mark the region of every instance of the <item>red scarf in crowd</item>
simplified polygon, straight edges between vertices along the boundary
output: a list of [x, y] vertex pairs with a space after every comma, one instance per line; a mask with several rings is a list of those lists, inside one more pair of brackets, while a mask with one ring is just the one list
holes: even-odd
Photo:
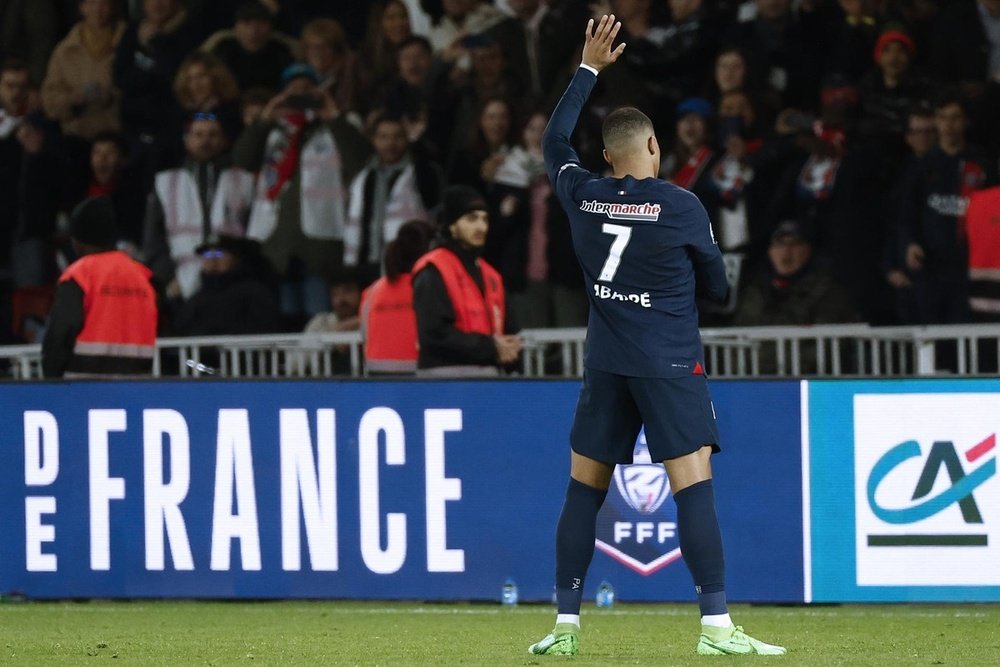
[[712, 152], [708, 147], [704, 146], [694, 152], [684, 165], [672, 176], [671, 181], [675, 184], [690, 191], [707, 166], [712, 157]]
[[[753, 178], [753, 170], [745, 165], [742, 160], [727, 152], [714, 166], [711, 175], [713, 184], [724, 204], [730, 205], [739, 200], [745, 187]], [[749, 139], [744, 141], [745, 155], [751, 155], [761, 147], [763, 142], [758, 139]]]
[[798, 182], [801, 189], [817, 200], [824, 200], [829, 197], [835, 184], [837, 174], [840, 164], [840, 158], [812, 154], [808, 159], [800, 172]]
[[113, 182], [106, 184], [102, 184], [92, 181], [88, 187], [86, 197], [89, 198], [113, 195], [117, 188], [117, 184]]
[[270, 151], [265, 157], [263, 168], [264, 183], [268, 200], [274, 201], [281, 193], [284, 187], [295, 172], [301, 152], [301, 147], [304, 130], [308, 120], [305, 113], [301, 112], [283, 114], [277, 125], [283, 134], [282, 140], [273, 145]]

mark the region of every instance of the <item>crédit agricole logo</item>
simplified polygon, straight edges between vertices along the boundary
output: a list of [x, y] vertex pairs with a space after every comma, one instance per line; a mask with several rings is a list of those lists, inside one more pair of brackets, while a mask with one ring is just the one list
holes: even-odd
[[854, 397], [855, 544], [858, 585], [942, 586], [947, 585], [1000, 585], [1000, 482], [997, 475], [997, 433], [1000, 429], [1000, 394], [941, 393], [937, 394], [859, 394]]

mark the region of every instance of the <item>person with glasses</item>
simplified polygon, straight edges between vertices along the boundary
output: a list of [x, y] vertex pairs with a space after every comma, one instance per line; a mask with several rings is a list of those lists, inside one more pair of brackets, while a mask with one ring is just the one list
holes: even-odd
[[234, 77], [225, 64], [215, 56], [208, 52], [198, 51], [188, 56], [182, 64], [174, 80], [175, 114], [172, 130], [179, 136], [184, 124], [193, 113], [202, 112], [209, 112], [217, 115], [227, 134], [234, 137], [239, 135], [243, 128], [239, 105], [240, 101], [240, 89]]
[[[280, 331], [280, 320], [276, 296], [265, 265], [260, 260], [258, 243], [244, 238], [221, 234], [212, 237], [196, 249], [201, 274], [200, 289], [179, 308], [174, 325], [176, 334], [188, 336], [242, 335], [274, 333]], [[214, 366], [214, 358], [205, 362]]]
[[906, 266], [900, 245], [898, 227], [894, 222], [894, 217], [900, 206], [902, 195], [902, 176], [937, 144], [937, 133], [933, 111], [927, 103], [920, 103], [913, 107], [907, 115], [905, 138], [908, 154], [890, 175], [891, 188], [882, 207], [882, 218], [889, 221], [883, 252], [883, 273], [888, 291], [887, 302], [894, 324], [914, 324], [918, 322], [918, 306], [913, 288], [912, 273]]

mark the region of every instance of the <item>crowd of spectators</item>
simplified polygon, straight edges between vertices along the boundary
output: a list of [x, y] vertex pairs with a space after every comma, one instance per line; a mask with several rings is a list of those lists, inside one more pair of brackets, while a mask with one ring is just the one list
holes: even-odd
[[331, 288], [348, 274], [357, 294], [383, 274], [383, 253], [406, 222], [434, 219], [446, 185], [468, 185], [484, 195], [491, 218], [484, 256], [502, 275], [517, 322], [530, 327], [585, 325], [587, 307], [565, 219], [544, 173], [539, 141], [549, 112], [579, 63], [586, 18], [612, 12], [623, 22], [624, 57], [601, 76], [574, 140], [587, 168], [602, 169], [601, 120], [614, 107], [634, 104], [652, 116], [664, 153], [661, 175], [701, 197], [721, 248], [741, 270], [735, 303], [705, 311], [704, 324], [713, 326], [864, 321], [879, 325], [1000, 320], [999, 282], [969, 303], [969, 238], [975, 238], [985, 276], [1000, 275], [998, 211], [985, 211], [992, 225], [967, 234], [964, 216], [972, 193], [996, 185], [1000, 144], [1000, 0], [115, 0], [0, 0], [0, 343], [37, 340], [59, 272], [75, 259], [67, 237], [67, 214], [88, 197], [107, 195], [115, 206], [118, 246], [152, 269], [162, 296], [160, 335], [261, 333], [357, 323], [356, 313], [331, 312]]

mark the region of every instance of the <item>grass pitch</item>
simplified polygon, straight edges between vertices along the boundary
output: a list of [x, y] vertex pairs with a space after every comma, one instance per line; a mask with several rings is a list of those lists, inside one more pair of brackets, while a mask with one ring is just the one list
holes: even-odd
[[266, 664], [335, 665], [584, 665], [697, 665], [719, 660], [781, 663], [785, 665], [1000, 665], [1000, 605], [937, 606], [733, 607], [733, 618], [762, 640], [787, 645], [790, 654], [782, 657], [698, 657], [694, 652], [699, 627], [695, 605], [618, 605], [612, 610], [584, 608], [581, 655], [571, 658], [529, 656], [527, 646], [547, 633], [555, 619], [550, 605], [523, 605], [513, 610], [486, 604], [437, 604], [353, 602], [207, 602], [139, 601], [135, 602], [29, 603], [0, 605], [0, 663], [31, 665], [111, 663], [178, 665]]

